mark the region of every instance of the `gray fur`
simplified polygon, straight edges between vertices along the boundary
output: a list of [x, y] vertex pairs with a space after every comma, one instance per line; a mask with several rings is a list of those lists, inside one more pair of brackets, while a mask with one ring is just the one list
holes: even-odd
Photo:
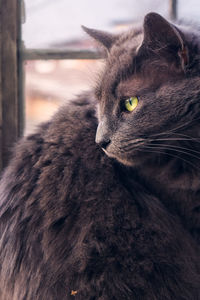
[[[133, 29], [112, 38], [111, 34], [101, 32], [89, 29], [85, 30], [107, 48], [108, 54], [104, 71], [100, 75], [95, 91], [95, 101], [93, 93], [83, 95], [59, 110], [57, 114], [47, 123], [40, 126], [35, 134], [21, 139], [15, 147], [11, 161], [0, 182], [0, 300], [58, 300], [63, 299], [98, 300], [200, 300], [200, 294], [200, 154], [200, 100], [200, 82], [199, 75], [200, 67], [199, 32], [188, 27], [173, 25], [158, 15], [153, 13], [146, 16], [143, 27], [137, 30]], [[139, 97], [139, 104], [133, 112], [126, 111], [124, 104], [125, 99], [134, 96]]]

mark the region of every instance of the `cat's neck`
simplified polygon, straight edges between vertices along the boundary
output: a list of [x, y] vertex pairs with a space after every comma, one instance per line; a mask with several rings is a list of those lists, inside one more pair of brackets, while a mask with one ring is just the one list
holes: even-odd
[[176, 161], [172, 160], [164, 165], [162, 164], [147, 164], [138, 168], [138, 174], [148, 183], [155, 188], [155, 190], [167, 191], [170, 195], [171, 191], [186, 191], [188, 190], [195, 191], [200, 188], [200, 163], [198, 166], [197, 162], [194, 166], [190, 166], [179, 163]]
[[196, 198], [200, 191], [200, 163], [199, 166], [196, 162], [195, 168], [189, 165], [186, 166], [179, 161], [172, 160], [164, 165], [158, 163], [156, 164], [147, 164], [139, 167], [136, 171], [139, 177], [139, 180], [156, 196], [160, 199], [166, 204], [170, 207], [177, 206], [177, 202], [181, 207], [182, 203], [186, 206], [188, 202], [193, 201], [192, 199]]
[[200, 179], [200, 164], [196, 162], [196, 167], [194, 168], [188, 166], [184, 168], [180, 166], [178, 168], [177, 162], [171, 161], [168, 165], [164, 166], [160, 166], [159, 164], [152, 166], [150, 164], [136, 169], [138, 178], [142, 183], [145, 187], [148, 190], [162, 202], [171, 214], [178, 216], [184, 227], [190, 230], [192, 235], [195, 235], [195, 228], [199, 226], [199, 214], [193, 213], [199, 209]]

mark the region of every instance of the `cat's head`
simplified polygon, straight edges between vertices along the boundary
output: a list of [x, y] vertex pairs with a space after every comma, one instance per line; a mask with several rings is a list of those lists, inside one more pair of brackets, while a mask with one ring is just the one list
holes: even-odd
[[[143, 26], [138, 29], [132, 29], [127, 32], [116, 35], [92, 29], [84, 28], [86, 32], [104, 46], [107, 51], [106, 65], [96, 89], [96, 95], [98, 102], [98, 111], [99, 123], [96, 135], [96, 142], [101, 146], [108, 156], [113, 157], [127, 165], [131, 165], [145, 161], [154, 155], [166, 153], [167, 149], [173, 152], [173, 147], [177, 146], [184, 134], [190, 137], [199, 123], [200, 113], [200, 101], [199, 56], [200, 58], [198, 32], [192, 32], [182, 26], [175, 26], [156, 13], [149, 13], [144, 20]], [[200, 132], [196, 129], [196, 135]]]

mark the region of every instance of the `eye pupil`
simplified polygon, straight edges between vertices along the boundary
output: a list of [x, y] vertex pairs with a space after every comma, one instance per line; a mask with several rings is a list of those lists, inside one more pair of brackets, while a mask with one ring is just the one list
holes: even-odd
[[131, 112], [137, 107], [138, 103], [138, 97], [134, 96], [136, 97], [131, 97], [126, 99], [124, 103], [124, 106], [126, 110], [127, 111]]

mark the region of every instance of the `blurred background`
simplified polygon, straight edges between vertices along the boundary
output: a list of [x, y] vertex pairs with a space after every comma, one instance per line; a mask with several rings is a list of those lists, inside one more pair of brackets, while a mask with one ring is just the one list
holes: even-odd
[[[142, 21], [145, 14], [151, 11], [158, 12], [167, 18], [172, 17], [170, 14], [170, 6], [173, 1], [165, 0], [103, 0], [99, 1], [95, 0], [24, 0], [24, 7], [22, 15], [23, 26], [22, 27], [22, 39], [27, 52], [29, 50], [29, 55], [24, 62], [25, 78], [24, 96], [25, 100], [25, 134], [32, 132], [38, 123], [49, 119], [59, 106], [75, 97], [83, 91], [90, 89], [94, 86], [96, 76], [103, 63], [102, 59], [94, 59], [95, 56], [88, 54], [87, 58], [81, 59], [82, 55], [77, 59], [64, 59], [62, 54], [66, 51], [83, 51], [86, 49], [95, 52], [96, 45], [87, 36], [81, 29], [81, 23], [86, 26], [113, 32], [120, 31], [129, 26]], [[177, 18], [198, 21], [200, 14], [200, 1], [196, 0], [177, 0]], [[34, 53], [43, 53], [37, 57]], [[49, 52], [55, 54], [49, 56]]]

